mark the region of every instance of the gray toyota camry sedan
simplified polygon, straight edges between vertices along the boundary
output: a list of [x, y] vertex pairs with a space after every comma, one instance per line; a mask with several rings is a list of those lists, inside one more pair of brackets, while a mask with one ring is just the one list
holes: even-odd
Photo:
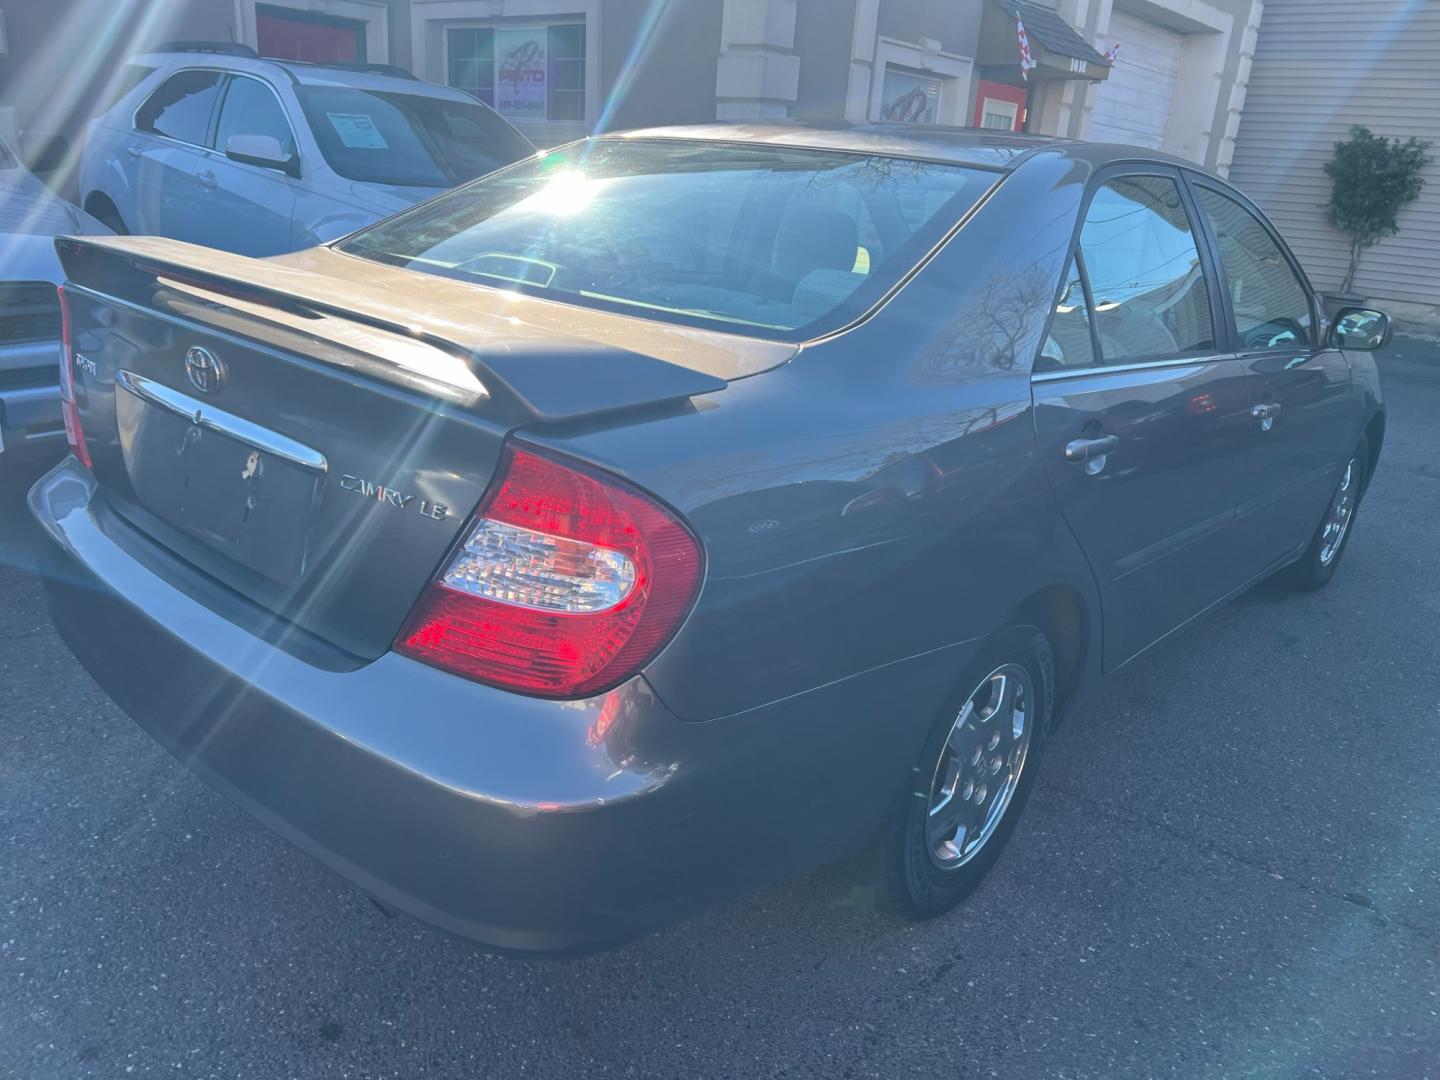
[[535, 156], [327, 246], [262, 262], [151, 237], [63, 239], [64, 414], [73, 454], [35, 485], [29, 503], [53, 541], [49, 596], [58, 629], [98, 682], [150, 733], [228, 797], [386, 905], [502, 950], [583, 950], [619, 941], [743, 889], [861, 850], [894, 909], [917, 918], [945, 912], [975, 888], [1001, 852], [1043, 764], [1047, 733], [1087, 689], [1187, 623], [1271, 574], [1317, 589], [1336, 572], [1384, 440], [1385, 416], [1371, 351], [1386, 342], [1387, 317], [1367, 310], [1326, 312], [1283, 240], [1243, 194], [1186, 162], [1130, 148], [905, 126], [773, 126], [664, 129], [592, 139]]

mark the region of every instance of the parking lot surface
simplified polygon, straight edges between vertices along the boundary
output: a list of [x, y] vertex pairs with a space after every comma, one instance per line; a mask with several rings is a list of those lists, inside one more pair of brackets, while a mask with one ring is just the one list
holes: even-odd
[[610, 953], [568, 962], [501, 959], [378, 908], [212, 792], [139, 731], [89, 679], [51, 629], [30, 558], [37, 542], [22, 497], [41, 468], [0, 459], [0, 1077], [506, 1078], [531, 1077], [1440, 1077], [1440, 346], [1402, 338], [1382, 360], [1391, 419], [1381, 467], [1333, 586], [1306, 596], [1265, 584], [1145, 657], [1064, 725], [1049, 746], [1036, 796], [996, 871], [965, 907], [938, 922], [905, 925], [875, 912], [872, 895], [843, 864], [785, 883]]

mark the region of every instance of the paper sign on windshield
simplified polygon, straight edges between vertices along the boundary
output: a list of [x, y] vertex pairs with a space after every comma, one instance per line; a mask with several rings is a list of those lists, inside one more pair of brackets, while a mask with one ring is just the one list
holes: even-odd
[[345, 147], [359, 149], [389, 149], [388, 145], [369, 114], [358, 114], [327, 112], [326, 115]]

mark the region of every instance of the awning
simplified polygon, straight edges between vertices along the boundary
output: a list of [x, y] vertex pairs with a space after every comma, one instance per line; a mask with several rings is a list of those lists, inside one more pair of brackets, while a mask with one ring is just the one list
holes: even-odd
[[1019, 70], [1019, 49], [1015, 23], [1017, 19], [1023, 21], [1035, 67], [1029, 73], [1030, 79], [1082, 79], [1101, 82], [1108, 77], [1112, 65], [1053, 9], [1025, 0], [995, 0], [984, 9], [977, 60], [982, 67], [1014, 67]]

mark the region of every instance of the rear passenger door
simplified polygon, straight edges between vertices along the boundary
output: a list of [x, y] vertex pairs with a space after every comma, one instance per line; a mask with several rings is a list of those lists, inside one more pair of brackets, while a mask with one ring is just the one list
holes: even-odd
[[1264, 561], [1280, 561], [1308, 542], [1321, 517], [1339, 473], [1358, 440], [1361, 419], [1351, 393], [1350, 366], [1341, 352], [1320, 343], [1316, 300], [1292, 256], [1258, 211], [1230, 188], [1191, 174], [1190, 185], [1215, 252], [1227, 323], [1250, 379], [1252, 399], [1250, 466], [1240, 507], [1241, 526]]
[[125, 221], [131, 232], [156, 234], [203, 245], [209, 193], [201, 187], [196, 174], [210, 138], [223, 74], [213, 69], [183, 69], [163, 80], [135, 113], [136, 136], [126, 151], [129, 158], [135, 202]]
[[1250, 407], [1244, 364], [1225, 348], [1217, 300], [1218, 284], [1194, 225], [1194, 209], [1177, 170], [1158, 166], [1104, 171], [1093, 185], [1050, 328], [1032, 377], [1039, 451], [1066, 520], [1092, 565], [1103, 601], [1103, 665], [1110, 670], [1246, 582], [1252, 571], [1235, 525], [1246, 460]]

